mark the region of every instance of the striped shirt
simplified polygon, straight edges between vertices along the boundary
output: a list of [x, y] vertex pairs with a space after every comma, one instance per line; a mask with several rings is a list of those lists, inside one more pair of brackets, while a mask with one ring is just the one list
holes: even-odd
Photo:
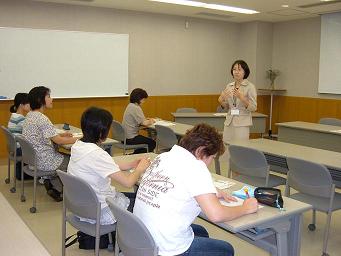
[[16, 113], [12, 113], [9, 120], [8, 125], [8, 130], [14, 134], [22, 134], [23, 124], [25, 120], [25, 116]]

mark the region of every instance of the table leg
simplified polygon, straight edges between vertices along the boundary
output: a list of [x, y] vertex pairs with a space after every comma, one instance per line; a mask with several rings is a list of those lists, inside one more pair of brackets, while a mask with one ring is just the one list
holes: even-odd
[[288, 254], [289, 250], [288, 238], [289, 232], [291, 228], [291, 223], [290, 221], [287, 221], [279, 223], [273, 225], [273, 231], [274, 229], [276, 233], [277, 251], [277, 256], [297, 256], [299, 255], [293, 254]]

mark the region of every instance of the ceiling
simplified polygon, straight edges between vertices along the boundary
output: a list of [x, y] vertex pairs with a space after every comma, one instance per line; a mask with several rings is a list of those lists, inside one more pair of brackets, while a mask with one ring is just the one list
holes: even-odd
[[[90, 6], [95, 7], [110, 8], [137, 11], [163, 14], [176, 15], [208, 19], [220, 20], [239, 23], [244, 22], [259, 21], [272, 22], [276, 22], [315, 17], [323, 13], [340, 12], [341, 10], [341, 0], [332, 0], [328, 2], [323, 2], [319, 0], [197, 0], [202, 2], [220, 4], [256, 10], [261, 13], [253, 14], [241, 14], [207, 9], [195, 7], [182, 6], [173, 4], [160, 3], [156, 2], [151, 2], [147, 0], [34, 0], [32, 1], [51, 2], [65, 4]], [[281, 6], [283, 5], [290, 5], [286, 8]]]

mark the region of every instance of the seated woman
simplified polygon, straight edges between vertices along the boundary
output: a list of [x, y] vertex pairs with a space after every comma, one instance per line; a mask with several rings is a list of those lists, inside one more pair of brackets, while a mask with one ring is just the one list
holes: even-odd
[[[111, 114], [106, 110], [94, 107], [91, 107], [84, 112], [81, 118], [81, 126], [83, 134], [83, 138], [79, 140], [72, 146], [70, 161], [67, 172], [81, 178], [87, 182], [94, 190], [101, 204], [101, 225], [107, 225], [115, 223], [116, 221], [109, 208], [105, 200], [106, 196], [111, 196], [115, 198], [121, 206], [127, 208], [129, 204], [129, 199], [122, 194], [115, 191], [115, 188], [111, 186], [111, 178], [126, 187], [132, 187], [144, 172], [150, 163], [149, 159], [142, 158], [129, 163], [120, 164], [115, 163], [111, 156], [98, 145], [106, 139], [113, 119]], [[85, 219], [80, 219], [94, 224], [96, 220]], [[136, 169], [131, 173], [124, 170]]]
[[[155, 149], [156, 143], [153, 139], [140, 135], [139, 134], [140, 125], [144, 126], [148, 126], [156, 122], [154, 119], [145, 117], [143, 112], [141, 106], [145, 101], [149, 97], [146, 91], [140, 88], [135, 88], [130, 95], [130, 102], [126, 108], [123, 116], [123, 120], [122, 124], [125, 129], [127, 138], [125, 143], [130, 145], [141, 144], [148, 144], [148, 151], [151, 152]], [[147, 152], [142, 148], [134, 150], [134, 154], [142, 153]]]
[[[69, 160], [69, 156], [58, 152], [55, 148], [53, 144], [54, 143], [58, 145], [69, 144], [73, 144], [77, 139], [73, 137], [71, 133], [58, 134], [55, 128], [47, 116], [44, 115], [45, 110], [52, 107], [52, 99], [50, 96], [50, 89], [43, 86], [38, 86], [31, 89], [28, 95], [31, 110], [27, 115], [23, 127], [23, 135], [33, 146], [37, 154], [37, 168], [43, 171], [51, 171], [59, 169], [62, 170], [66, 170]], [[44, 180], [44, 184], [49, 195], [57, 201], [61, 201], [62, 199], [61, 195], [62, 189], [61, 183], [58, 177], [56, 176]]]
[[253, 198], [246, 199], [242, 206], [231, 207], [223, 206], [218, 199], [222, 197], [228, 201], [235, 201], [234, 198], [215, 188], [209, 171], [207, 167], [213, 160], [224, 152], [222, 137], [215, 128], [205, 124], [199, 124], [187, 132], [178, 145], [173, 146], [172, 150], [158, 156], [152, 163], [141, 179], [134, 208], [134, 212], [144, 223], [153, 237], [159, 249], [159, 255], [203, 255], [207, 256], [234, 255], [233, 247], [227, 242], [208, 238], [208, 233], [203, 227], [191, 224], [201, 211], [213, 222], [221, 222], [228, 221], [246, 214], [257, 212], [257, 200]]
[[11, 115], [8, 124], [8, 130], [14, 134], [20, 134], [22, 133], [22, 129], [26, 114], [30, 111], [30, 106], [27, 93], [17, 93], [14, 99], [14, 103], [10, 108]]
[[[24, 123], [26, 114], [30, 111], [30, 107], [27, 93], [17, 93], [14, 99], [14, 103], [10, 108], [11, 115], [8, 124], [8, 130], [15, 135], [18, 134], [22, 134], [23, 124]], [[21, 180], [21, 162], [17, 162], [16, 165], [16, 179]], [[17, 156], [21, 156], [22, 154], [21, 149], [19, 143], [17, 146]], [[24, 177], [26, 179], [31, 179], [32, 177], [30, 176], [25, 174]]]

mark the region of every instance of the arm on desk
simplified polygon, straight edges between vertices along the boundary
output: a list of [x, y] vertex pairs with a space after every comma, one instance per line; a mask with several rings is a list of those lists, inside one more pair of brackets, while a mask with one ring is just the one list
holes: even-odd
[[147, 126], [151, 125], [155, 123], [155, 119], [151, 118], [146, 118], [141, 124], [141, 125], [146, 126]]
[[121, 171], [111, 174], [110, 177], [122, 185], [129, 188], [133, 187], [136, 183], [140, 177], [150, 165], [150, 159], [144, 158], [138, 160], [138, 163], [136, 167], [135, 167], [135, 171], [131, 173], [129, 172], [124, 172], [124, 170], [131, 169], [126, 167], [134, 167], [133, 165], [134, 165], [136, 161], [134, 161], [130, 163], [123, 164], [119, 164], [119, 166]]
[[77, 141], [78, 138], [67, 136], [62, 136], [58, 134], [58, 135], [55, 136], [50, 138], [52, 141], [58, 145], [73, 144]]
[[247, 199], [244, 201], [243, 205], [239, 206], [232, 207], [224, 206], [220, 203], [216, 195], [217, 194], [205, 194], [194, 197], [196, 200], [200, 206], [200, 207], [209, 220], [216, 223], [221, 222], [229, 221], [244, 215], [256, 212], [258, 208], [257, 200], [253, 198]]

